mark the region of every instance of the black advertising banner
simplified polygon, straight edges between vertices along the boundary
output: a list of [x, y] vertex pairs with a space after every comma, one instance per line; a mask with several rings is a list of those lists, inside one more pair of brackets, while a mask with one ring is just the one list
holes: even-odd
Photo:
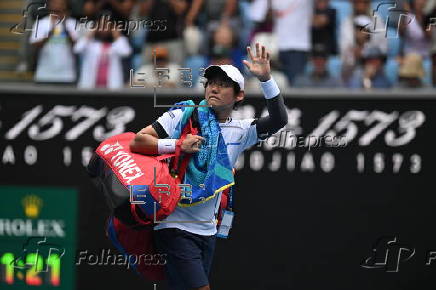
[[[436, 199], [432, 185], [435, 160], [436, 99], [383, 97], [367, 99], [363, 96], [352, 98], [306, 98], [290, 96], [285, 99], [289, 122], [281, 131], [242, 154], [236, 163], [235, 220], [228, 240], [218, 240], [210, 282], [214, 289], [317, 289], [321, 287], [339, 289], [416, 289], [426, 287], [436, 282], [436, 233], [432, 230], [436, 217]], [[73, 209], [77, 201], [77, 220], [74, 235], [69, 235], [67, 251], [75, 251], [67, 260], [68, 277], [76, 277], [75, 289], [138, 287], [142, 289], [166, 288], [142, 280], [123, 264], [107, 265], [78, 257], [85, 255], [98, 257], [107, 250], [117, 253], [105, 237], [105, 224], [109, 211], [102, 197], [91, 184], [84, 167], [92, 152], [101, 141], [113, 135], [129, 131], [136, 132], [156, 119], [168, 108], [154, 107], [153, 95], [94, 94], [90, 96], [67, 92], [57, 94], [8, 92], [0, 98], [0, 184], [10, 189], [0, 193], [5, 195], [21, 187], [36, 187], [36, 195], [62, 188], [79, 196], [68, 201]], [[247, 95], [242, 108], [232, 114], [235, 119], [259, 117], [267, 114], [263, 98]], [[16, 241], [19, 228], [11, 209], [6, 216], [0, 214], [0, 247], [6, 248], [10, 240]], [[0, 276], [1, 287], [15, 289], [8, 281], [21, 281], [19, 276], [26, 275], [25, 271], [13, 273], [2, 264]], [[159, 104], [171, 104], [182, 99], [159, 97]], [[54, 283], [62, 285], [62, 270]], [[201, 99], [200, 95], [192, 98], [197, 104]], [[74, 217], [74, 212], [64, 219]]]

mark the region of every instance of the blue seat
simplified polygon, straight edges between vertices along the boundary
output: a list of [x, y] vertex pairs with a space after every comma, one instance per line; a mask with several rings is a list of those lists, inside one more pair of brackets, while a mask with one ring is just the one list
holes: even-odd
[[399, 55], [401, 47], [401, 38], [394, 38], [395, 29], [391, 28], [389, 28], [388, 31], [388, 49], [387, 53], [388, 57], [395, 57]]
[[333, 56], [329, 58], [328, 66], [328, 70], [331, 76], [332, 75], [334, 77], [341, 78], [341, 68], [342, 64], [341, 60], [339, 56]]
[[387, 61], [384, 68], [385, 74], [386, 76], [393, 85], [397, 84], [398, 80], [398, 75], [399, 65], [395, 57], [388, 57]]
[[430, 58], [428, 58], [423, 61], [423, 65], [425, 74], [424, 80], [423, 81], [425, 85], [431, 86], [432, 82], [432, 62]]
[[330, 5], [333, 9], [334, 7], [337, 11], [337, 18], [339, 26], [341, 22], [352, 13], [352, 6], [350, 2], [341, 0], [334, 0], [330, 2]]

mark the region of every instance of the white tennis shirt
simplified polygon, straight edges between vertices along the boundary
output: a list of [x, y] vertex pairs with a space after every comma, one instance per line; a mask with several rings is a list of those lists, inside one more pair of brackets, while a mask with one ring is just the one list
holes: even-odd
[[[203, 203], [187, 207], [177, 207], [170, 215], [159, 224], [154, 227], [155, 230], [166, 228], [177, 228], [201, 235], [208, 236], [216, 234], [217, 230], [216, 225], [216, 215], [218, 211], [221, 198], [221, 192], [213, 198]], [[242, 152], [263, 139], [258, 138], [256, 124], [251, 125], [254, 119], [253, 117], [248, 119], [238, 120], [231, 119], [224, 123], [218, 123], [221, 129], [221, 133], [227, 146], [227, 152], [229, 157], [230, 165], [234, 167], [238, 157]], [[175, 109], [160, 116], [157, 120], [169, 136], [166, 138], [171, 138], [176, 126], [180, 120], [183, 114], [182, 109]], [[278, 96], [280, 92], [274, 80], [270, 79], [269, 81], [261, 82], [261, 87], [266, 99]]]
[[[221, 197], [221, 192], [213, 198], [203, 203], [187, 207], [183, 207], [177, 206], [175, 211], [154, 228], [155, 230], [165, 228], [177, 228], [191, 232], [196, 234], [208, 236], [213, 235], [217, 232], [215, 220], [215, 216], [218, 210]], [[258, 142], [256, 125], [250, 125], [254, 119], [246, 119], [242, 120], [231, 120], [224, 123], [218, 123], [221, 129], [221, 133], [227, 146], [227, 151], [229, 158], [230, 164], [233, 168], [240, 153]], [[176, 109], [172, 111], [173, 116], [167, 112], [160, 116], [157, 120], [165, 130], [168, 135], [172, 135], [178, 122], [179, 122], [183, 113], [181, 109]]]

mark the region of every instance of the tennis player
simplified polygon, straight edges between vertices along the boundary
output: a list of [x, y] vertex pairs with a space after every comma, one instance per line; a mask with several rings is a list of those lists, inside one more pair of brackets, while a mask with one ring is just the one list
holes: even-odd
[[[232, 168], [236, 162], [238, 155], [260, 141], [275, 133], [287, 124], [287, 115], [283, 98], [275, 81], [271, 76], [270, 61], [270, 55], [264, 46], [256, 42], [255, 53], [247, 46], [247, 51], [251, 61], [243, 60], [244, 64], [252, 74], [258, 78], [264, 95], [269, 115], [264, 117], [239, 120], [233, 120], [230, 116], [232, 112], [244, 99], [244, 78], [238, 69], [231, 65], [209, 66], [205, 71], [204, 76], [207, 80], [205, 84], [205, 98], [213, 111], [218, 120], [221, 133], [226, 144], [229, 160]], [[167, 221], [193, 221], [180, 223], [172, 222], [161, 223], [155, 226], [155, 239], [158, 249], [163, 253], [167, 254], [166, 272], [171, 290], [188, 290], [192, 289], [205, 290], [211, 289], [208, 278], [214, 253], [217, 230], [216, 222], [205, 223], [201, 221], [216, 221], [221, 192], [205, 202], [188, 207], [176, 207], [175, 211], [167, 217]], [[169, 139], [183, 114], [182, 109], [174, 109], [163, 114], [155, 122], [138, 132], [130, 147], [133, 152], [145, 154], [164, 154], [174, 152], [177, 139]], [[202, 150], [201, 145], [205, 140], [202, 136], [189, 134], [181, 145], [182, 152], [195, 153]]]

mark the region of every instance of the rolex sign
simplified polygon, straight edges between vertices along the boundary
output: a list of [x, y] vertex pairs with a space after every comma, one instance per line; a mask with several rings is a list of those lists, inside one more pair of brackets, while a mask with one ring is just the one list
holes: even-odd
[[42, 187], [0, 186], [0, 289], [35, 289], [35, 285], [39, 289], [75, 289], [75, 276], [74, 257], [76, 237], [77, 192], [73, 189], [67, 188]]

